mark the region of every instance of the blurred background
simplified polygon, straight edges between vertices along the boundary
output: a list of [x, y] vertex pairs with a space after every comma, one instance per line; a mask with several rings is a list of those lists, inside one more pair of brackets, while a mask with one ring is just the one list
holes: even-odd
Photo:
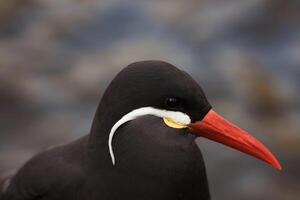
[[204, 139], [198, 141], [206, 162], [210, 187], [213, 199], [266, 200], [298, 200], [300, 195], [300, 45], [300, 2], [296, 0], [184, 0], [138, 0], [134, 1], [108, 0], [0, 0], [0, 178], [11, 174], [34, 154], [54, 145], [68, 142], [89, 132], [94, 113], [103, 92], [116, 73], [131, 62], [148, 59], [159, 59], [169, 62], [190, 73], [202, 86], [215, 109], [227, 118], [250, 132], [268, 146], [283, 164], [283, 171], [279, 172], [259, 161], [236, 151]]

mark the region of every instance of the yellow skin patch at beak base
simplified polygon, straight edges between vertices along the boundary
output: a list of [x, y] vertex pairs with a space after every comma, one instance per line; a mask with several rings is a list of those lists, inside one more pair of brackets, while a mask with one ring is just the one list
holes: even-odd
[[176, 122], [170, 118], [168, 118], [164, 117], [163, 120], [166, 125], [172, 128], [179, 129], [187, 128], [189, 126]]

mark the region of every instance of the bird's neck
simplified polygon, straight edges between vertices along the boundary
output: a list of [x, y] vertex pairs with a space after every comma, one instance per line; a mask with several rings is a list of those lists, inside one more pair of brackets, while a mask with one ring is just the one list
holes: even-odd
[[107, 105], [106, 101], [101, 101], [101, 102], [98, 107], [94, 117], [89, 137], [88, 141], [88, 145], [89, 153], [91, 157], [95, 162], [101, 160], [101, 164], [111, 165], [111, 160], [109, 156], [108, 141], [109, 134], [111, 127], [114, 125], [115, 117], [111, 108], [112, 107]]

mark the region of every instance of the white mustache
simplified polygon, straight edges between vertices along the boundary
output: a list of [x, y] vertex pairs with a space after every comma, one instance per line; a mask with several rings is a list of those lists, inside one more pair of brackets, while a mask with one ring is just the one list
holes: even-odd
[[112, 164], [115, 165], [115, 158], [113, 150], [112, 143], [113, 137], [118, 128], [125, 123], [133, 120], [139, 117], [147, 115], [150, 115], [162, 118], [169, 118], [173, 120], [175, 122], [177, 122], [181, 124], [188, 124], [192, 123], [190, 118], [187, 114], [177, 111], [171, 111], [159, 109], [151, 107], [143, 107], [134, 110], [130, 112], [123, 116], [120, 120], [115, 123], [110, 132], [108, 142], [110, 157], [111, 155]]

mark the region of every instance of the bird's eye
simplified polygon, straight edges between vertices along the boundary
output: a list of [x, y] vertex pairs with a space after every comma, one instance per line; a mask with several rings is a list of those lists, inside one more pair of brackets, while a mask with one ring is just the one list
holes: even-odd
[[165, 106], [169, 109], [173, 109], [171, 110], [178, 109], [179, 109], [181, 105], [181, 103], [180, 99], [174, 97], [170, 97], [165, 100]]

